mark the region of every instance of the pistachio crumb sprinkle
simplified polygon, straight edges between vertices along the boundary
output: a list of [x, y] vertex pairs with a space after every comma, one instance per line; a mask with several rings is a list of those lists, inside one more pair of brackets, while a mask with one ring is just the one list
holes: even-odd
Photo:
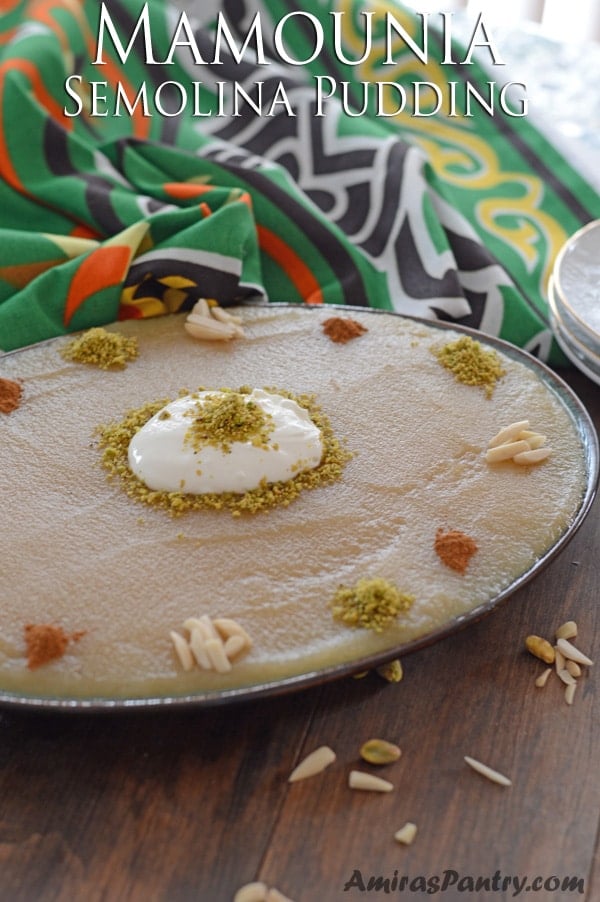
[[399, 614], [408, 610], [414, 602], [414, 597], [402, 592], [393, 584], [382, 578], [366, 579], [359, 579], [354, 587], [339, 586], [331, 604], [334, 618], [354, 627], [368, 628], [380, 632], [394, 621]]
[[498, 354], [493, 350], [485, 350], [480, 343], [469, 336], [462, 336], [457, 340], [432, 350], [440, 364], [453, 373], [458, 381], [468, 385], [483, 387], [487, 397], [491, 397], [497, 381], [505, 375], [505, 371], [501, 364]]
[[249, 441], [257, 447], [265, 447], [273, 427], [272, 417], [264, 412], [256, 402], [247, 398], [247, 392], [227, 390], [223, 393], [216, 394], [205, 399], [203, 403], [198, 402], [195, 406], [192, 415], [192, 421], [186, 433], [186, 441], [196, 450], [207, 444], [217, 446], [225, 453], [229, 452], [231, 443], [236, 441], [241, 442]]
[[[121, 421], [98, 426], [96, 430], [102, 465], [110, 478], [116, 479], [130, 498], [167, 511], [174, 517], [193, 510], [229, 510], [234, 517], [268, 511], [277, 506], [287, 506], [298, 497], [303, 490], [312, 489], [332, 483], [341, 477], [344, 467], [352, 455], [335, 436], [332, 426], [313, 395], [305, 394], [297, 395], [277, 388], [265, 388], [293, 400], [306, 410], [321, 433], [323, 453], [318, 467], [295, 474], [290, 480], [274, 483], [263, 482], [256, 488], [240, 494], [234, 492], [194, 494], [182, 491], [170, 492], [149, 489], [129, 468], [128, 450], [131, 439], [141, 427], [173, 399], [160, 399], [129, 410]], [[220, 432], [219, 440], [227, 443], [231, 438], [230, 424]], [[247, 394], [250, 390], [245, 386], [237, 390], [238, 395]], [[270, 429], [266, 419], [261, 435]], [[255, 427], [257, 420], [252, 416]]]
[[125, 368], [128, 362], [138, 358], [138, 344], [136, 338], [130, 338], [120, 333], [110, 332], [101, 327], [94, 327], [73, 339], [59, 351], [65, 360], [72, 362], [94, 365], [104, 370]]

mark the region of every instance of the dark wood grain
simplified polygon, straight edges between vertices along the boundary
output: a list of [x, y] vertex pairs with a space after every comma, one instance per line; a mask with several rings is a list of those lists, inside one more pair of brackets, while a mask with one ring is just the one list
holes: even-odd
[[[600, 899], [600, 875], [593, 871], [600, 811], [598, 690], [593, 667], [584, 679], [572, 707], [565, 705], [561, 686], [554, 679], [541, 691], [533, 683], [542, 666], [523, 650], [523, 637], [532, 632], [550, 636], [562, 621], [573, 618], [580, 624], [580, 646], [598, 657], [600, 511], [598, 501], [576, 536], [542, 574], [483, 621], [404, 660], [405, 680], [392, 686], [373, 674], [361, 680], [349, 679], [298, 694], [219, 709], [108, 715], [41, 714], [7, 709], [0, 716], [0, 899], [19, 902], [143, 900], [229, 902], [239, 886], [258, 877], [298, 902], [425, 897], [418, 882], [404, 891], [344, 889], [346, 883], [374, 877], [457, 881], [472, 878], [520, 879], [572, 877], [584, 882], [587, 900]], [[357, 749], [372, 735], [398, 741], [403, 751], [400, 761], [377, 772], [394, 782], [395, 791], [387, 795], [353, 792], [346, 787], [349, 770], [360, 765]], [[323, 743], [334, 747], [338, 760], [323, 774], [293, 786], [286, 781], [300, 757]], [[514, 785], [502, 789], [471, 771], [463, 761], [467, 753], [510, 775]], [[478, 892], [456, 882], [438, 895], [442, 899], [510, 899], [516, 890]], [[582, 376], [567, 375], [600, 426], [600, 391]], [[408, 819], [419, 825], [414, 845], [402, 848], [392, 834]], [[577, 891], [549, 889], [520, 897], [544, 900], [584, 899]]]

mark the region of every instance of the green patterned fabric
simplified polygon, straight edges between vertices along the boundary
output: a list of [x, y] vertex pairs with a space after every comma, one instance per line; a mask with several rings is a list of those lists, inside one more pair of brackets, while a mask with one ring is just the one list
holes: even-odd
[[[285, 0], [225, 0], [221, 10], [240, 48], [258, 11], [268, 64], [223, 51], [221, 63], [214, 63], [215, 22], [180, 21], [179, 12], [161, 0], [148, 2], [148, 34], [157, 63], [148, 63], [138, 0], [112, 0], [104, 6], [126, 54], [104, 32], [103, 65], [95, 64], [101, 4], [93, 0], [4, 0], [0, 31], [0, 349], [9, 350], [53, 336], [125, 318], [152, 316], [188, 308], [202, 295], [231, 305], [248, 299], [371, 306], [468, 325], [513, 342], [553, 362], [560, 361], [547, 321], [546, 288], [554, 257], [570, 233], [600, 214], [600, 198], [527, 118], [508, 115], [497, 104], [492, 115], [474, 101], [469, 116], [448, 114], [449, 83], [453, 82], [457, 109], [465, 111], [466, 91], [477, 90], [483, 98], [493, 77], [502, 86], [502, 67], [484, 70], [455, 47], [455, 63], [443, 63], [443, 35], [430, 33], [428, 60], [422, 64], [406, 40], [394, 37], [392, 64], [386, 64], [385, 15], [390, 12], [417, 44], [422, 40], [420, 18], [396, 4], [322, 1], [308, 14]], [[399, 84], [409, 98], [414, 82], [431, 84], [423, 111], [440, 95], [444, 102], [436, 114], [416, 116], [410, 104], [396, 115], [382, 115], [398, 108]], [[306, 66], [286, 64], [273, 41], [274, 28], [290, 13], [283, 35], [287, 54], [295, 61], [310, 58], [318, 23], [325, 37], [323, 47]], [[338, 59], [359, 60], [365, 43], [365, 10], [373, 13], [373, 43], [365, 62], [353, 66]], [[333, 53], [332, 12], [341, 14], [341, 52]], [[180, 44], [166, 63], [177, 30]], [[194, 62], [191, 38], [204, 63]], [[380, 101], [372, 87], [382, 82]]]

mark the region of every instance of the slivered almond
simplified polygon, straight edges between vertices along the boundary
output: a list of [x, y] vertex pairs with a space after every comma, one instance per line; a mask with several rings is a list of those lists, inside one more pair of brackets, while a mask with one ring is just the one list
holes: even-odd
[[188, 671], [193, 668], [194, 660], [190, 647], [185, 638], [175, 631], [171, 631], [170, 636], [172, 641], [178, 658], [184, 670]]
[[515, 441], [495, 446], [487, 450], [486, 455], [486, 461], [490, 464], [512, 459], [518, 454], [530, 452], [530, 447], [526, 441], [520, 440]]
[[231, 671], [232, 665], [226, 654], [222, 640], [219, 638], [206, 639], [204, 646], [212, 665], [217, 672], [222, 673], [226, 673]]
[[558, 672], [559, 678], [567, 685], [571, 685], [577, 682], [575, 678], [566, 668]]
[[593, 666], [593, 661], [566, 639], [560, 637], [557, 641], [557, 646], [561, 653], [568, 659], [587, 666]]
[[560, 650], [557, 645], [554, 646], [555, 652], [555, 668], [557, 675], [561, 670], [565, 669], [566, 664], [564, 656]]
[[192, 337], [200, 339], [217, 340], [228, 340], [233, 338], [236, 333], [236, 328], [231, 324], [221, 323], [211, 318], [198, 317], [194, 319], [188, 318], [184, 324], [184, 327]]
[[537, 448], [517, 453], [513, 456], [513, 460], [516, 464], [523, 465], [539, 463], [548, 458], [552, 452], [550, 448], [546, 447], [539, 447]]
[[417, 828], [415, 824], [411, 822], [406, 822], [403, 827], [394, 833], [394, 839], [401, 844], [408, 845], [412, 844], [416, 836]]
[[488, 443], [488, 448], [493, 448], [507, 443], [519, 438], [526, 438], [520, 435], [525, 430], [529, 430], [530, 421], [526, 419], [524, 420], [515, 422], [500, 430]]
[[529, 430], [524, 430], [518, 437], [526, 441], [532, 450], [539, 448], [546, 443], [546, 436]]
[[557, 640], [561, 638], [569, 640], [577, 637], [578, 631], [577, 623], [574, 621], [567, 621], [560, 626], [556, 631], [555, 636]]
[[210, 310], [211, 315], [220, 322], [231, 323], [240, 326], [242, 323], [242, 319], [238, 316], [233, 315], [223, 308], [219, 306], [213, 306]]
[[203, 317], [210, 317], [210, 311], [209, 306], [205, 298], [200, 298], [194, 305], [189, 315], [195, 315]]
[[502, 774], [479, 761], [468, 756], [464, 756], [465, 762], [473, 769], [491, 781], [503, 786], [512, 786], [511, 780]]
[[382, 792], [391, 792], [394, 788], [393, 784], [386, 780], [368, 773], [362, 771], [352, 770], [349, 775], [349, 779], [348, 783], [350, 788], [360, 790]]
[[572, 705], [577, 687], [576, 680], [574, 682], [566, 686], [565, 691], [565, 700], [567, 704]]
[[336, 760], [335, 752], [329, 746], [321, 746], [307, 756], [297, 765], [288, 778], [288, 782], [296, 782], [313, 776], [321, 772]]

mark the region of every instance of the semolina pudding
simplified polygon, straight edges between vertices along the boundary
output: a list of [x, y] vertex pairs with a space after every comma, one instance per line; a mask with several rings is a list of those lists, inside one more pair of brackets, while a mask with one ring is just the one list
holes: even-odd
[[[387, 314], [340, 310], [339, 317], [359, 325], [332, 338], [331, 311], [274, 305], [242, 308], [244, 335], [227, 342], [198, 341], [183, 328], [184, 315], [115, 324], [108, 329], [138, 343], [122, 366], [103, 368], [65, 357], [66, 337], [0, 357], [0, 377], [22, 386], [19, 406], [2, 417], [0, 508], [10, 529], [10, 552], [0, 558], [3, 610], [0, 626], [0, 690], [6, 694], [75, 699], [178, 697], [258, 686], [391, 652], [438, 630], [501, 594], [558, 542], [579, 514], [589, 477], [584, 444], [576, 416], [536, 366], [456, 331]], [[59, 631], [58, 652], [32, 665], [25, 637], [45, 626]], [[153, 417], [157, 432], [141, 432]]]

